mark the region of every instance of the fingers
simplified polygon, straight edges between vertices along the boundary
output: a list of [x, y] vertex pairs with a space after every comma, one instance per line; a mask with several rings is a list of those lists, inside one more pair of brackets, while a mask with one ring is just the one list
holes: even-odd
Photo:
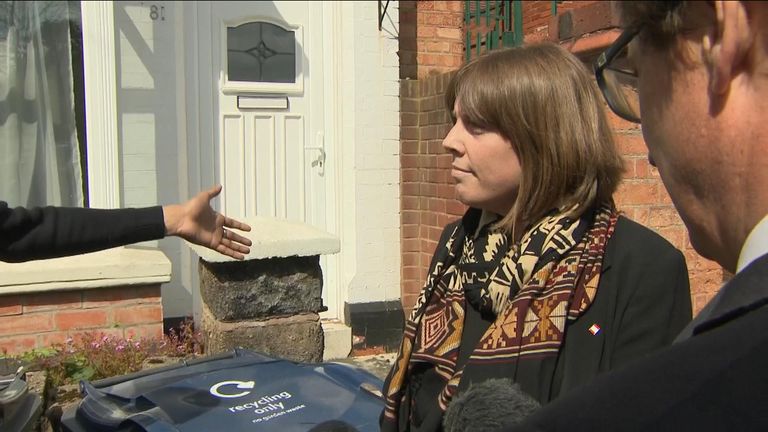
[[247, 255], [250, 251], [249, 245], [252, 244], [250, 240], [240, 235], [228, 230], [223, 230], [223, 234], [219, 243], [215, 248], [218, 252], [242, 261], [245, 255]]
[[225, 246], [224, 246], [223, 242], [216, 247], [216, 251], [224, 255], [229, 256], [233, 258], [238, 260], [242, 260], [244, 259], [244, 255], [232, 249]]
[[223, 226], [227, 228], [234, 228], [243, 231], [250, 231], [251, 227], [247, 224], [234, 219], [229, 217], [224, 216]]
[[243, 247], [251, 246], [252, 244], [251, 240], [247, 238], [232, 231], [227, 230], [225, 239], [233, 242], [236, 244], [240, 244], [244, 245]]

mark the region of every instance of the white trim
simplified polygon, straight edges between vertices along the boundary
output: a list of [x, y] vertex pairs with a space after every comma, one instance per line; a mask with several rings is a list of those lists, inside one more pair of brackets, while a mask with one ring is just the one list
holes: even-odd
[[[346, 223], [350, 221], [342, 201], [344, 182], [349, 180], [345, 170], [351, 167], [343, 163], [342, 153], [344, 124], [342, 114], [343, 104], [344, 73], [342, 51], [342, 25], [343, 21], [342, 10], [345, 5], [340, 2], [322, 2], [323, 14], [323, 33], [328, 36], [322, 44], [323, 54], [324, 79], [323, 98], [325, 116], [324, 135], [324, 147], [327, 154], [325, 168], [329, 173], [325, 179], [333, 179], [326, 184], [326, 222], [327, 230], [339, 237], [341, 243], [345, 245], [345, 239], [354, 238], [354, 227], [350, 230]], [[334, 266], [335, 271], [329, 273], [333, 278], [329, 277], [327, 290], [332, 290], [333, 294], [328, 296], [330, 303], [328, 312], [321, 313], [321, 318], [344, 320], [344, 305], [348, 298], [349, 281], [345, 274], [345, 267], [354, 266], [355, 249], [342, 247], [338, 254], [325, 256], [328, 267]]]
[[117, 128], [117, 105], [116, 101], [117, 87], [114, 15], [113, 2], [109, 1], [99, 2], [81, 1], [85, 95], [85, 114], [87, 138], [86, 142], [89, 200], [89, 206], [99, 208], [117, 208], [121, 206], [119, 176], [119, 146]]

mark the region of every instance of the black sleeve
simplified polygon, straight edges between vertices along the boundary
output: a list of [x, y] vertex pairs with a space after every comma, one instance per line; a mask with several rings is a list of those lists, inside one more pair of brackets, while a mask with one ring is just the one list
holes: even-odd
[[118, 209], [110, 210], [83, 208], [50, 207], [39, 207], [28, 209], [20, 207], [11, 210], [5, 202], [0, 201], [0, 261], [19, 262], [37, 259], [44, 259], [86, 253], [143, 241], [158, 239], [164, 237], [165, 231], [162, 207], [158, 206], [138, 209]]

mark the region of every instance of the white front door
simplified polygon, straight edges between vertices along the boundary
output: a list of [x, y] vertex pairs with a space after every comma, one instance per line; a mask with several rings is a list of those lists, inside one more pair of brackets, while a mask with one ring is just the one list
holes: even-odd
[[[327, 120], [323, 108], [323, 2], [303, 1], [217, 1], [198, 5], [200, 51], [198, 55], [201, 95], [210, 91], [210, 105], [206, 106], [206, 95], [201, 96], [199, 108], [201, 122], [210, 121], [212, 139], [211, 163], [201, 160], [201, 170], [211, 166], [213, 180], [224, 185], [219, 207], [228, 216], [242, 219], [257, 215], [301, 221], [329, 231], [334, 222], [327, 220], [335, 214], [329, 208], [334, 182], [332, 170], [327, 169], [329, 148], [325, 138]], [[327, 318], [340, 318], [336, 266], [328, 264], [329, 258], [321, 259], [324, 277], [323, 301], [330, 311], [322, 315]], [[201, 159], [207, 156], [202, 150]]]

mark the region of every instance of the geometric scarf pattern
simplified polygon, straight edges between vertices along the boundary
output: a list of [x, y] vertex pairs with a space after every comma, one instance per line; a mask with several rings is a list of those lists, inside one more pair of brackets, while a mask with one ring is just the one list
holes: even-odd
[[[512, 363], [555, 355], [559, 352], [568, 324], [586, 312], [596, 295], [605, 246], [612, 234], [618, 215], [611, 201], [599, 207], [580, 239], [573, 237], [580, 220], [573, 221], [563, 215], [553, 215], [545, 218], [527, 231], [516, 245], [508, 248], [506, 236], [498, 232], [481, 230], [479, 239], [466, 234], [459, 223], [444, 245], [438, 245], [432, 270], [405, 326], [404, 335], [395, 363], [386, 381], [383, 429], [390, 430], [396, 423], [411, 363], [430, 362], [445, 384], [439, 396], [439, 405], [444, 411], [455, 393], [466, 369], [478, 366], [493, 367], [502, 363]], [[469, 299], [481, 312], [495, 317], [462, 368], [456, 367], [464, 320], [466, 303]]]

